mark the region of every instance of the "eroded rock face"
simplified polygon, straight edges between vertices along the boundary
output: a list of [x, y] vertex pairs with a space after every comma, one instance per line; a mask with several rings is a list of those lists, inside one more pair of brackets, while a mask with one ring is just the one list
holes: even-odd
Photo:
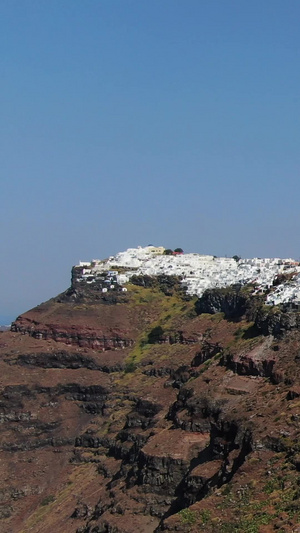
[[232, 354], [228, 354], [222, 359], [221, 363], [225, 365], [229, 369], [233, 370], [235, 372], [240, 375], [253, 376], [257, 376], [271, 378], [274, 374], [274, 367], [276, 362], [276, 358], [271, 355], [267, 358], [259, 360], [255, 358], [250, 355], [234, 356]]
[[297, 312], [291, 312], [275, 307], [264, 305], [262, 297], [253, 296], [239, 287], [231, 287], [222, 289], [210, 289], [206, 290], [202, 297], [197, 300], [195, 304], [195, 309], [198, 314], [207, 313], [211, 314], [224, 313], [225, 318], [232, 320], [239, 320], [245, 316], [249, 321], [253, 321], [257, 334], [270, 335], [278, 337], [282, 336], [288, 331], [295, 329], [299, 329], [300, 323], [300, 314]]
[[218, 355], [221, 355], [223, 352], [223, 347], [219, 344], [221, 343], [212, 343], [206, 340], [204, 340], [201, 347], [201, 350], [197, 353], [192, 362], [192, 366], [197, 367], [201, 365], [205, 362]]
[[279, 309], [267, 308], [265, 306], [258, 310], [255, 320], [255, 325], [258, 331], [265, 335], [282, 336], [286, 332], [296, 328], [299, 329], [300, 321], [300, 317], [298, 313], [287, 312], [283, 312]]
[[52, 369], [56, 368], [61, 369], [78, 369], [85, 368], [91, 370], [97, 370], [108, 373], [113, 372], [118, 372], [124, 369], [124, 363], [111, 364], [99, 363], [95, 357], [85, 355], [84, 353], [69, 352], [65, 350], [55, 351], [49, 354], [48, 352], [19, 354], [14, 362], [14, 364], [21, 366], [38, 367], [47, 369]]
[[234, 319], [242, 317], [246, 312], [249, 307], [249, 296], [238, 287], [236, 289], [229, 287], [231, 288], [219, 289], [210, 289], [206, 290], [202, 297], [198, 299], [195, 305], [196, 311], [198, 314], [205, 313], [211, 313], [211, 314], [223, 312], [226, 318]]
[[12, 323], [11, 331], [26, 334], [40, 340], [54, 340], [58, 342], [74, 346], [78, 346], [82, 348], [90, 348], [96, 350], [124, 349], [133, 345], [133, 340], [131, 339], [122, 338], [117, 335], [113, 337], [109, 337], [92, 330], [89, 327], [77, 329], [71, 326], [62, 328], [57, 325], [53, 325], [49, 324], [45, 325], [29, 321], [20, 316], [16, 321]]
[[[258, 319], [256, 329], [247, 322], [248, 302], [237, 293], [218, 302], [216, 297], [208, 298], [209, 304], [231, 317], [229, 322], [221, 316], [195, 315], [194, 304], [177, 296], [173, 285], [171, 297], [156, 288], [137, 285], [133, 296], [128, 295], [128, 303], [107, 304], [85, 304], [78, 310], [71, 297], [63, 302], [54, 301], [32, 311], [18, 321], [12, 332], [1, 333], [0, 362], [1, 387], [0, 392], [0, 474], [5, 487], [0, 493], [0, 526], [4, 533], [40, 532], [42, 515], [44, 533], [148, 532], [173, 531], [208, 532], [237, 530], [239, 520], [245, 530], [244, 515], [258, 521], [260, 514], [252, 509], [264, 509], [261, 525], [265, 525], [268, 508], [273, 507], [267, 522], [271, 529], [279, 518], [278, 500], [282, 516], [289, 516], [286, 532], [292, 531], [297, 519], [291, 511], [292, 502], [297, 501], [300, 427], [299, 408], [300, 354], [300, 335], [294, 322], [274, 341], [274, 324], [263, 332]], [[58, 345], [58, 331], [77, 337], [71, 344]], [[51, 323], [58, 324], [49, 335], [37, 336], [42, 324], [49, 333]], [[89, 341], [95, 335], [99, 340], [101, 330], [102, 340], [100, 346]], [[131, 340], [125, 347], [117, 340]]]

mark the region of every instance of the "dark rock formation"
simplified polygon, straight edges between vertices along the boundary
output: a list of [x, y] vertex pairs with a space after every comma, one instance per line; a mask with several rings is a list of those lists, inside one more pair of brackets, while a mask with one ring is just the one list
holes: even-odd
[[85, 368], [92, 370], [97, 370], [108, 373], [113, 372], [118, 372], [124, 370], [124, 365], [120, 364], [112, 365], [99, 364], [96, 360], [81, 353], [68, 352], [65, 350], [58, 351], [49, 353], [48, 352], [20, 354], [14, 363], [21, 366], [30, 366], [44, 368], [76, 369]]
[[233, 287], [218, 289], [209, 289], [204, 292], [203, 296], [196, 301], [195, 306], [197, 314], [206, 313], [212, 314], [221, 312], [225, 314], [225, 318], [232, 319], [239, 319], [248, 312], [249, 314], [251, 309], [256, 303], [256, 298], [250, 298], [249, 294], [238, 286], [239, 287]]
[[257, 331], [265, 335], [273, 335], [277, 337], [283, 335], [287, 331], [294, 329], [299, 328], [300, 324], [300, 314], [291, 312], [282, 312], [278, 307], [263, 306], [258, 309], [255, 319], [255, 326], [257, 329]]
[[180, 293], [185, 299], [189, 299], [189, 298], [181, 284], [181, 280], [182, 278], [178, 276], [161, 274], [157, 276], [141, 275], [134, 275], [130, 278], [130, 282], [136, 285], [141, 286], [147, 288], [157, 288], [163, 292], [166, 296], [170, 296], [176, 292]]
[[254, 322], [253, 331], [257, 334], [281, 336], [287, 331], [300, 328], [300, 313], [285, 311], [276, 306], [263, 305], [263, 297], [253, 296], [245, 289], [238, 286], [219, 289], [210, 289], [205, 291], [202, 297], [197, 300], [195, 304], [195, 309], [198, 314], [206, 313], [213, 314], [223, 312], [226, 319], [234, 320], [238, 320], [244, 317], [248, 320]]

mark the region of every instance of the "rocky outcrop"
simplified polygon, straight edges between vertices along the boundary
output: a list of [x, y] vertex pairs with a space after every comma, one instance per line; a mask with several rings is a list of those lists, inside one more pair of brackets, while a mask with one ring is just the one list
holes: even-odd
[[[61, 436], [62, 431], [62, 421], [58, 413], [50, 420], [46, 420], [40, 417], [36, 407], [42, 404], [43, 408], [55, 409], [62, 401], [66, 402], [75, 403], [78, 408], [88, 415], [105, 416], [106, 402], [109, 390], [100, 385], [91, 385], [85, 386], [79, 383], [57, 384], [55, 387], [36, 385], [31, 387], [25, 386], [13, 386], [5, 387], [0, 395], [0, 407], [1, 411], [0, 422], [8, 436], [1, 442], [1, 449], [10, 452], [29, 451], [48, 447], [59, 448], [75, 444], [75, 436]], [[32, 409], [28, 411], [26, 407], [28, 402]], [[8, 439], [13, 437], [15, 432], [17, 432], [13, 441]]]
[[137, 402], [133, 411], [127, 415], [127, 420], [125, 428], [141, 427], [143, 429], [153, 426], [155, 422], [155, 417], [159, 412], [163, 408], [159, 405], [144, 399], [139, 399]]
[[300, 325], [300, 314], [295, 312], [283, 312], [277, 307], [263, 306], [258, 309], [255, 319], [255, 326], [258, 332], [267, 335], [273, 335], [277, 337], [280, 337], [288, 331], [295, 329], [299, 329]]
[[10, 363], [22, 366], [27, 366], [38, 367], [48, 369], [52, 368], [69, 369], [75, 369], [86, 368], [90, 370], [98, 370], [106, 373], [119, 372], [124, 369], [124, 364], [101, 364], [95, 359], [80, 353], [68, 352], [64, 350], [53, 352], [27, 353], [18, 355], [14, 363]]
[[278, 360], [278, 356], [271, 348], [273, 341], [273, 336], [269, 336], [251, 350], [234, 354], [229, 351], [225, 351], [220, 359], [220, 365], [224, 366], [235, 373], [242, 376], [257, 376], [271, 379], [276, 384], [280, 379], [280, 374], [277, 370], [276, 364]]
[[53, 340], [57, 342], [61, 342], [69, 345], [78, 346], [82, 348], [90, 348], [94, 350], [105, 351], [114, 349], [123, 349], [133, 345], [133, 340], [116, 335], [117, 336], [109, 337], [87, 327], [76, 328], [73, 326], [68, 327], [66, 326], [62, 328], [58, 325], [42, 324], [19, 316], [16, 321], [11, 324], [11, 331], [21, 333], [42, 340]]
[[205, 340], [202, 344], [201, 350], [196, 354], [191, 363], [192, 368], [193, 367], [197, 367], [201, 365], [208, 360], [214, 357], [223, 353], [223, 347], [219, 344], [221, 343], [212, 343]]
[[218, 418], [221, 412], [222, 404], [226, 403], [226, 400], [215, 400], [206, 395], [197, 395], [193, 388], [184, 387], [179, 391], [176, 402], [171, 406], [167, 417], [173, 422], [175, 427], [188, 431], [206, 433], [210, 431], [211, 421]]
[[290, 312], [283, 310], [276, 306], [274, 307], [268, 305], [264, 305], [262, 297], [254, 296], [249, 292], [239, 287], [229, 287], [221, 289], [212, 289], [206, 290], [202, 297], [197, 300], [195, 304], [195, 309], [198, 314], [206, 313], [213, 314], [223, 312], [226, 319], [237, 320], [243, 317], [250, 321], [254, 321], [253, 333], [279, 337], [288, 331], [300, 328], [300, 313], [296, 312]]
[[171, 457], [163, 457], [152, 455], [142, 451], [139, 457], [139, 461], [136, 469], [138, 470], [137, 477], [137, 483], [144, 486], [148, 485], [156, 492], [163, 495], [174, 495], [177, 487], [188, 470], [189, 462], [181, 458]]
[[294, 386], [288, 391], [287, 396], [287, 400], [293, 400], [300, 397], [300, 387], [298, 386]]
[[[157, 377], [171, 377], [165, 382], [165, 387], [171, 386], [175, 388], [180, 388], [185, 383], [189, 381], [189, 380], [198, 376], [200, 371], [195, 370], [200, 366], [207, 361], [217, 356], [221, 356], [223, 352], [223, 347], [218, 343], [212, 343], [206, 340], [202, 341], [201, 350], [194, 356], [189, 365], [182, 365], [175, 369], [168, 367], [155, 367], [142, 371], [145, 375]], [[195, 344], [196, 340], [195, 341], [190, 344]], [[183, 342], [183, 344], [189, 344], [187, 341], [187, 343]], [[152, 360], [150, 364], [153, 364]]]
[[182, 331], [164, 331], [163, 327], [159, 326], [155, 326], [149, 333], [147, 337], [148, 344], [171, 344], [169, 345], [178, 344], [182, 344], [193, 345], [200, 342], [202, 339], [202, 335], [196, 334], [188, 335]]
[[238, 319], [247, 314], [250, 320], [254, 313], [256, 308], [261, 302], [259, 298], [251, 296], [247, 291], [239, 286], [235, 287], [231, 287], [218, 289], [209, 289], [204, 292], [203, 296], [196, 301], [195, 308], [197, 314], [207, 313], [212, 314], [223, 312], [226, 319]]
[[270, 355], [270, 356], [264, 359], [256, 359], [249, 354], [235, 356], [231, 354], [227, 354], [221, 358], [220, 364], [222, 364], [236, 373], [240, 375], [251, 376], [258, 376], [262, 377], [271, 378], [274, 374], [274, 366], [276, 362], [276, 358]]

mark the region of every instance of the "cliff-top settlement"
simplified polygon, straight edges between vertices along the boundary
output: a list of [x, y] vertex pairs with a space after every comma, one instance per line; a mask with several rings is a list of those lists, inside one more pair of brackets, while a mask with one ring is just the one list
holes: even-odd
[[108, 271], [107, 286], [102, 289], [104, 293], [110, 288], [114, 288], [114, 282], [121, 286], [127, 283], [133, 275], [143, 275], [156, 276], [162, 274], [180, 276], [182, 285], [186, 288], [188, 294], [200, 297], [206, 289], [226, 287], [237, 284], [243, 285], [254, 284], [254, 293], [266, 293], [266, 304], [275, 305], [288, 302], [298, 304], [300, 300], [300, 263], [294, 259], [268, 258], [256, 258], [235, 260], [234, 258], [220, 257], [195, 253], [168, 255], [164, 254], [165, 248], [152, 246], [140, 247], [130, 248], [104, 260], [80, 261], [76, 267], [77, 273], [77, 281], [93, 283], [106, 272]]

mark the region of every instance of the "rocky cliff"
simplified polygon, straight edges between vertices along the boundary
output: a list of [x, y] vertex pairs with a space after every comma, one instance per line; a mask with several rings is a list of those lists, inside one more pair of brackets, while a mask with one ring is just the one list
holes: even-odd
[[300, 387], [298, 314], [275, 309], [266, 309], [260, 299], [236, 288], [206, 292], [201, 299], [187, 298], [176, 278], [151, 279], [140, 276], [127, 285], [127, 293], [117, 290], [107, 294], [75, 280], [71, 289], [17, 318], [10, 332], [0, 332], [1, 376], [0, 403], [1, 454], [0, 529], [5, 533], [118, 533], [174, 531], [191, 532], [296, 532], [299, 523], [300, 419], [299, 407]]

